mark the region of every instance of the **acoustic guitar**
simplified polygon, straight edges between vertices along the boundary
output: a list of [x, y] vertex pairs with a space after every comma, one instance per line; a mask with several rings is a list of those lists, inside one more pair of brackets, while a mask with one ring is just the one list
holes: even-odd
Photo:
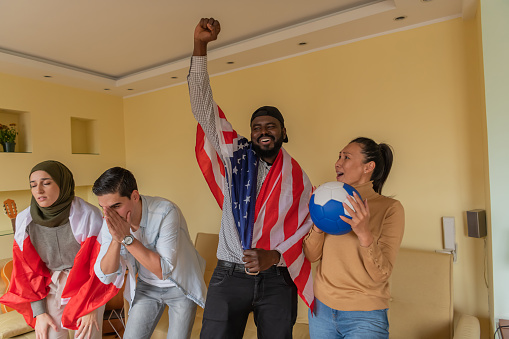
[[[3, 205], [6, 215], [10, 218], [12, 224], [13, 232], [15, 232], [15, 224], [17, 213], [17, 209], [14, 200], [7, 199]], [[0, 275], [6, 287], [5, 291], [7, 291], [9, 287], [12, 272], [13, 264], [12, 260], [5, 264], [0, 273]], [[3, 313], [13, 311], [13, 309], [2, 304], [0, 307]]]
[[5, 212], [6, 215], [10, 218], [12, 226], [13, 231], [15, 234], [15, 228], [16, 228], [15, 224], [17, 215], [17, 208], [14, 200], [10, 199], [8, 199], [4, 201], [3, 205]]
[[[13, 262], [14, 261], [10, 260], [4, 266], [1, 270], [0, 274], [3, 281], [6, 287], [4, 292], [3, 290], [1, 294], [6, 293], [10, 285], [10, 281], [12, 273], [13, 267]], [[4, 314], [8, 312], [13, 311], [13, 309], [3, 304], [0, 304], [0, 308]]]

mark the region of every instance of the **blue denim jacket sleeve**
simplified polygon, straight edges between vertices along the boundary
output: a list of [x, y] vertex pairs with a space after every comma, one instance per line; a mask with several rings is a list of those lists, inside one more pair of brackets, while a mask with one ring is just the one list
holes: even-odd
[[96, 275], [102, 283], [107, 284], [115, 281], [117, 277], [121, 274], [122, 270], [122, 266], [119, 262], [119, 267], [117, 271], [109, 274], [104, 274], [101, 269], [100, 265], [101, 261], [109, 247], [112, 240], [112, 237], [108, 229], [107, 225], [104, 220], [99, 236], [101, 244], [100, 251], [94, 266], [94, 270]]
[[[166, 199], [159, 197], [153, 197], [141, 195], [143, 212], [140, 224], [141, 231], [139, 235], [144, 247], [158, 254], [161, 268], [162, 279], [170, 281], [177, 285], [186, 296], [203, 307], [205, 302], [206, 286], [203, 278], [205, 267], [205, 261], [198, 254], [190, 238], [184, 216], [178, 206]], [[158, 279], [154, 274], [143, 269], [139, 273], [146, 276], [146, 282], [154, 281], [156, 284]], [[139, 265], [132, 256], [127, 255], [128, 263], [133, 259], [133, 264]]]
[[160, 261], [163, 280], [167, 279], [171, 276], [174, 269], [177, 257], [179, 242], [179, 233], [181, 216], [178, 209], [173, 206], [172, 205], [169, 211], [162, 220], [161, 223], [159, 235], [156, 245], [156, 250], [160, 255]]

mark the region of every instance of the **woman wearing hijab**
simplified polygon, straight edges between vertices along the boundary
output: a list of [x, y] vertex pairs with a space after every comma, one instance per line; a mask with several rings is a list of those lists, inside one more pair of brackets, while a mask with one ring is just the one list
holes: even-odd
[[12, 281], [8, 291], [0, 300], [0, 302], [16, 310], [23, 315], [27, 323], [35, 329], [37, 339], [59, 339], [68, 338], [68, 329], [76, 330], [75, 338], [101, 338], [105, 291], [109, 287], [100, 282], [94, 274], [93, 267], [99, 248], [96, 238], [100, 231], [102, 223], [100, 210], [74, 195], [75, 184], [72, 173], [66, 166], [56, 161], [45, 161], [38, 164], [31, 170], [29, 179], [32, 196], [31, 205], [19, 214], [16, 221], [16, 230], [13, 249], [13, 264]]

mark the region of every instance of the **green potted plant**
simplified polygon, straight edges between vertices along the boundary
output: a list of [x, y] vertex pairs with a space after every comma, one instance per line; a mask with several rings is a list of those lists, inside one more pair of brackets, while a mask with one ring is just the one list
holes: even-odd
[[0, 124], [0, 142], [4, 148], [4, 152], [14, 152], [15, 150], [15, 140], [18, 133], [16, 130], [16, 124], [12, 123], [8, 125], [10, 126]]

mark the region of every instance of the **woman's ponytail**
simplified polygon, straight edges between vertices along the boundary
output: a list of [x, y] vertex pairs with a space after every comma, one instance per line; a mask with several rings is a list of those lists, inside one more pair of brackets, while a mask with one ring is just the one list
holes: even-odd
[[393, 153], [390, 145], [384, 143], [378, 144], [370, 138], [360, 137], [351, 141], [350, 143], [356, 143], [361, 144], [362, 152], [365, 157], [364, 163], [367, 163], [371, 161], [375, 162], [375, 168], [371, 176], [371, 180], [373, 181], [373, 188], [377, 193], [381, 194], [382, 188], [387, 179], [391, 169], [393, 161]]

